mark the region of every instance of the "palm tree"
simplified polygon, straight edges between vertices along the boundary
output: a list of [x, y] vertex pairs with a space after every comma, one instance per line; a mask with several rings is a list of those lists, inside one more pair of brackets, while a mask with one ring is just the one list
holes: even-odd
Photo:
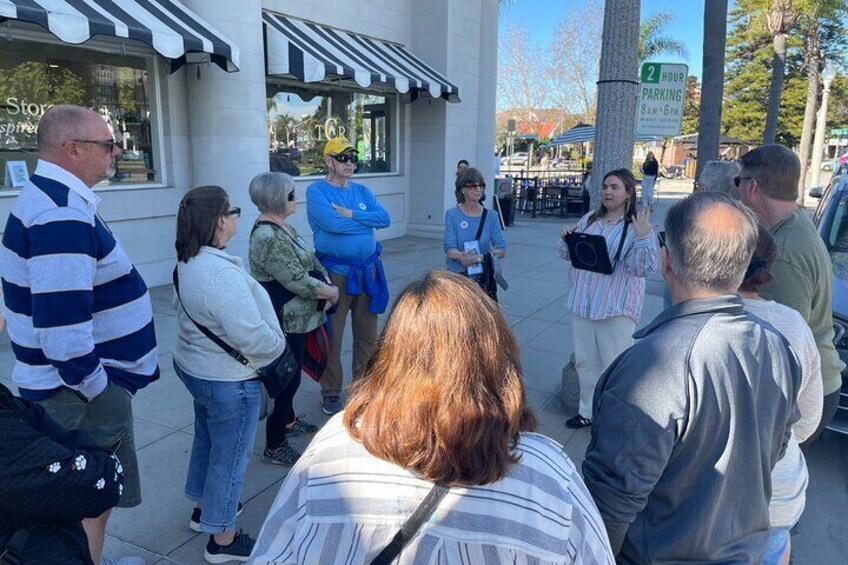
[[721, 126], [727, 21], [728, 0], [713, 0], [705, 4], [703, 55], [703, 75], [698, 132], [698, 144], [697, 165], [695, 179], [699, 179], [701, 170], [707, 161], [718, 157]]
[[651, 16], [640, 25], [638, 45], [639, 62], [645, 62], [660, 54], [672, 54], [687, 58], [688, 53], [684, 43], [678, 40], [662, 35], [665, 28], [674, 21], [675, 17], [671, 12], [660, 12]]
[[773, 48], [772, 71], [769, 93], [766, 120], [763, 135], [763, 144], [769, 144], [774, 143], [776, 138], [778, 117], [784, 82], [786, 49], [788, 32], [793, 28], [798, 19], [801, 5], [806, 3], [801, 0], [764, 0], [766, 4], [764, 12], [766, 25], [772, 37]]

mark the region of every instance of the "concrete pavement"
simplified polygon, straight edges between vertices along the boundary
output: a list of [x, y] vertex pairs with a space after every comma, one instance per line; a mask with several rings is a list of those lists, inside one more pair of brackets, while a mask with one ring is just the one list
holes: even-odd
[[[171, 306], [171, 287], [152, 288], [157, 336], [160, 345], [162, 379], [139, 393], [134, 401], [136, 441], [141, 469], [144, 503], [131, 510], [116, 509], [109, 523], [106, 552], [109, 556], [140, 555], [150, 564], [200, 564], [207, 536], [187, 529], [192, 504], [182, 496], [193, 431], [192, 400], [173, 371], [171, 353], [177, 337], [176, 313]], [[556, 256], [557, 235], [562, 225], [576, 221], [574, 215], [565, 219], [542, 217], [534, 220], [518, 215], [515, 226], [507, 229], [508, 250], [505, 267], [511, 290], [499, 293], [503, 310], [519, 343], [528, 396], [539, 417], [541, 432], [559, 441], [579, 468], [589, 441], [589, 430], [568, 430], [562, 423], [571, 415], [560, 401], [561, 368], [567, 363], [572, 347], [570, 318], [563, 305], [568, 286], [566, 263]], [[809, 453], [810, 479], [807, 508], [793, 542], [794, 564], [845, 563], [848, 552], [848, 439], [828, 433]], [[264, 424], [260, 424], [242, 495], [245, 508], [238, 525], [255, 537], [286, 473], [287, 469], [263, 463], [261, 455], [264, 444]], [[444, 264], [441, 241], [406, 237], [383, 242], [386, 273], [393, 298], [414, 277]], [[305, 376], [294, 407], [308, 420], [321, 425], [327, 418], [320, 411], [319, 385]], [[654, 219], [661, 219], [669, 205], [687, 193], [692, 183], [664, 180], [659, 187], [659, 203]], [[661, 311], [664, 284], [658, 274], [650, 278], [641, 324], [647, 323]], [[6, 334], [0, 336], [0, 372], [6, 385], [14, 361]], [[342, 361], [349, 377], [351, 335], [348, 324]], [[292, 445], [304, 450], [309, 439], [293, 438]]]

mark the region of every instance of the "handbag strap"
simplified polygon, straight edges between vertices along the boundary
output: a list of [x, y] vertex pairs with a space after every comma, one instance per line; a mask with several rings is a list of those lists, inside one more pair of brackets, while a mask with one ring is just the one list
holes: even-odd
[[479, 242], [480, 238], [481, 238], [488, 210], [484, 206], [479, 226], [478, 227], [475, 239]]
[[629, 220], [625, 219], [624, 226], [621, 238], [619, 242], [618, 248], [612, 264], [613, 270], [618, 263], [620, 259], [622, 251], [625, 241], [629, 224]]
[[388, 565], [395, 559], [414, 536], [423, 524], [427, 521], [450, 488], [436, 483], [408, 520], [404, 523], [388, 545], [372, 560], [371, 565]]
[[181, 299], [179, 288], [179, 279], [177, 267], [175, 267], [172, 274], [172, 278], [177, 297], [183, 310], [187, 316], [206, 337], [212, 341], [227, 353], [231, 357], [240, 363], [245, 366], [252, 367], [249, 360], [239, 351], [232, 347], [206, 327], [195, 320], [187, 311]]

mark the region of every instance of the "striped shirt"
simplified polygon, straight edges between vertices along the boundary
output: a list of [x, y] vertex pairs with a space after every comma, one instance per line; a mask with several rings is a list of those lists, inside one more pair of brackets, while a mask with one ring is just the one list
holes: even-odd
[[13, 376], [22, 396], [31, 400], [43, 400], [64, 386], [78, 391], [90, 399], [99, 394], [110, 380], [132, 393], [158, 377], [156, 344], [151, 303], [146, 285], [109, 229], [97, 215], [96, 207], [100, 199], [79, 179], [55, 164], [40, 160], [34, 174], [19, 195], [7, 222], [0, 251], [0, 269], [6, 309], [8, 330], [16, 360]]
[[[614, 564], [605, 528], [588, 491], [559, 444], [539, 434], [522, 434], [517, 449], [521, 460], [510, 467], [508, 476], [491, 484], [473, 487], [452, 487], [394, 563], [405, 564], [433, 563], [478, 564]], [[305, 563], [368, 564], [379, 554], [432, 488], [432, 484], [402, 468], [372, 456], [346, 432], [341, 413], [328, 422], [287, 476], [265, 521], [250, 562], [256, 564], [301, 564]]]
[[[645, 278], [658, 269], [659, 248], [657, 238], [653, 231], [646, 236], [638, 237], [631, 223], [628, 228], [620, 259], [611, 275], [571, 268], [572, 284], [567, 297], [567, 307], [571, 313], [586, 319], [599, 320], [620, 316], [625, 316], [639, 322], [645, 294]], [[602, 236], [606, 239], [610, 260], [614, 260], [625, 225], [623, 219], [611, 224], [598, 219], [586, 226], [590, 213], [579, 220], [575, 227], [575, 231]], [[558, 250], [561, 258], [568, 259], [568, 249], [560, 237]]]

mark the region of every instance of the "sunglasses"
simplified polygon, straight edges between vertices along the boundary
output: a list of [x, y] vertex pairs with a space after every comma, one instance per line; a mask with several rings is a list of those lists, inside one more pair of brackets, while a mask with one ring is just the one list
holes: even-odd
[[239, 218], [241, 213], [241, 209], [239, 207], [235, 207], [224, 213], [225, 216], [233, 216], [233, 215]]
[[288, 194], [287, 199], [290, 203], [291, 202], [295, 201], [295, 191], [293, 190]]
[[104, 140], [95, 140], [75, 139], [70, 140], [77, 143], [86, 143], [93, 144], [97, 145], [111, 153], [114, 149], [116, 143], [114, 139]]
[[472, 189], [484, 189], [486, 185], [485, 183], [469, 183], [463, 185], [463, 188]]
[[751, 180], [755, 178], [753, 177], [744, 177], [736, 176], [738, 177], [734, 177], [733, 181], [735, 185], [738, 189], [740, 185], [742, 180]]
[[330, 155], [334, 160], [340, 163], [351, 163], [356, 164], [358, 161], [358, 156], [353, 153], [346, 153], [341, 155]]

